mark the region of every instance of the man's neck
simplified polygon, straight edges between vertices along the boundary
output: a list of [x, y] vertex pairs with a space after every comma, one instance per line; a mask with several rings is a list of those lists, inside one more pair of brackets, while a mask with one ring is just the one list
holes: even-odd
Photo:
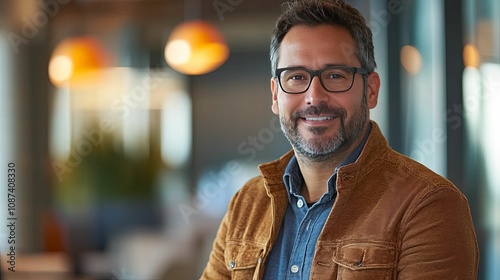
[[329, 158], [322, 161], [314, 161], [296, 152], [297, 161], [304, 179], [304, 185], [302, 188], [301, 193], [308, 203], [312, 203], [318, 201], [325, 192], [327, 192], [327, 185], [329, 178], [335, 173], [335, 168], [341, 164], [361, 143], [364, 139], [369, 128], [368, 124], [359, 138], [351, 144], [348, 148], [331, 155]]

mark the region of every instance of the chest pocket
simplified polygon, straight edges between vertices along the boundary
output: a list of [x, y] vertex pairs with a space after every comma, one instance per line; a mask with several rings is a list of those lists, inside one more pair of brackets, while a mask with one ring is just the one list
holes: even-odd
[[258, 279], [260, 271], [260, 269], [262, 266], [263, 246], [258, 246], [258, 245], [240, 242], [233, 242], [229, 241], [226, 245], [226, 249], [224, 254], [226, 266], [227, 266], [228, 270], [232, 271], [232, 279]]
[[395, 244], [387, 242], [375, 242], [349, 241], [340, 244], [336, 253], [333, 258], [333, 261], [338, 265], [337, 280], [352, 279], [360, 280], [361, 279], [381, 279], [388, 280], [393, 279], [394, 271], [397, 259], [396, 248]]

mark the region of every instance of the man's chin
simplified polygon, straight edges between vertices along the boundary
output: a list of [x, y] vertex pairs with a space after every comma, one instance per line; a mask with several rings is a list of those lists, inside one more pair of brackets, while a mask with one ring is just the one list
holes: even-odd
[[298, 126], [299, 133], [305, 138], [320, 137], [324, 137], [329, 138], [336, 137], [339, 133], [340, 128], [335, 126]]
[[299, 156], [306, 158], [308, 161], [313, 162], [324, 162], [328, 161], [332, 158], [333, 158], [335, 153], [329, 152], [324, 152], [314, 151], [314, 152], [303, 150], [299, 151], [295, 150], [301, 155]]
[[329, 127], [310, 127], [308, 128], [299, 130], [299, 134], [301, 138], [310, 143], [330, 141], [332, 141], [332, 139], [337, 139], [341, 137], [341, 133], [338, 129]]
[[335, 156], [344, 146], [344, 142], [338, 139], [330, 140], [328, 146], [321, 145], [321, 143], [315, 143], [299, 144], [295, 145], [295, 150], [307, 158], [313, 161], [321, 161], [329, 159]]

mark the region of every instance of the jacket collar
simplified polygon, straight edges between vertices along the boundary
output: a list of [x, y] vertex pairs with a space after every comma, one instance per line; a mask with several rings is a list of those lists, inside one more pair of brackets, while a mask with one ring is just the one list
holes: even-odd
[[[375, 121], [371, 121], [372, 127], [370, 134], [364, 147], [356, 162], [341, 167], [338, 172], [339, 176], [348, 177], [356, 177], [359, 175], [363, 175], [376, 166], [378, 159], [384, 156], [390, 149], [386, 140], [379, 127]], [[294, 153], [292, 149], [277, 160], [259, 165], [260, 171], [266, 183], [268, 191], [273, 192], [277, 190], [276, 188], [283, 189], [283, 176], [287, 165]]]
[[[385, 158], [387, 154], [391, 151], [386, 139], [383, 135], [379, 127], [375, 121], [371, 121], [372, 125], [372, 129], [364, 148], [361, 153], [357, 161], [351, 164], [341, 167], [338, 173], [340, 177], [347, 178], [352, 178], [362, 176], [369, 173], [369, 171], [376, 167], [380, 160], [380, 159]], [[339, 184], [338, 189], [343, 188]]]

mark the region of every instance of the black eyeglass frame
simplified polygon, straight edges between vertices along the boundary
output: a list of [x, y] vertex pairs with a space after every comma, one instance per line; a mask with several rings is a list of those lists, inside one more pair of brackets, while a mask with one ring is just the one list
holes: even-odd
[[[312, 70], [302, 67], [293, 67], [279, 68], [275, 70], [275, 78], [277, 78], [279, 84], [281, 89], [286, 93], [291, 94], [300, 94], [306, 92], [309, 88], [312, 82], [313, 78], [317, 76], [322, 86], [326, 91], [334, 93], [338, 93], [347, 91], [351, 89], [354, 83], [354, 79], [356, 74], [360, 74], [366, 76], [370, 74], [371, 72], [363, 68], [359, 68], [355, 67], [339, 65], [340, 66], [331, 66], [321, 69], [316, 70]], [[352, 79], [351, 84], [348, 89], [339, 91], [328, 90], [323, 83], [321, 76], [322, 73], [329, 69], [348, 69], [352, 74]], [[290, 92], [285, 90], [282, 85], [281, 80], [281, 73], [287, 70], [303, 70], [310, 74], [310, 78], [309, 83], [305, 90], [298, 92]]]

